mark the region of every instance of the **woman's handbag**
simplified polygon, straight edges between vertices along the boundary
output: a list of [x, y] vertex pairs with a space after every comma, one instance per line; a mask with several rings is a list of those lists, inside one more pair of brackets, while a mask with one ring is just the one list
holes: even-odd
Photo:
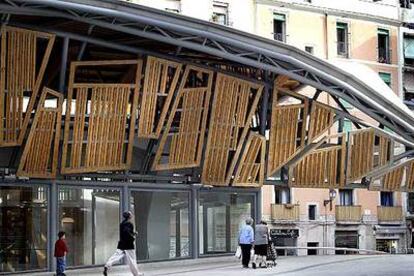
[[238, 246], [235, 253], [235, 257], [238, 259], [240, 259], [242, 255], [241, 247], [239, 246]]

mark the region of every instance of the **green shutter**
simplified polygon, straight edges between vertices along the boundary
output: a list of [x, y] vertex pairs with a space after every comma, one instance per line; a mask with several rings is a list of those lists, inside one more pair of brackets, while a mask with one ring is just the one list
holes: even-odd
[[385, 29], [378, 29], [378, 34], [385, 35], [389, 35], [389, 31]]
[[285, 21], [286, 20], [286, 16], [284, 14], [274, 13], [274, 20], [283, 21]]
[[414, 59], [414, 38], [404, 38], [404, 52], [405, 58]]
[[391, 85], [391, 74], [389, 73], [379, 72], [379, 75], [384, 82], [389, 86]]
[[339, 29], [345, 29], [343, 30], [347, 29], [347, 25], [349, 24], [345, 23], [337, 22], [336, 26], [338, 30]]

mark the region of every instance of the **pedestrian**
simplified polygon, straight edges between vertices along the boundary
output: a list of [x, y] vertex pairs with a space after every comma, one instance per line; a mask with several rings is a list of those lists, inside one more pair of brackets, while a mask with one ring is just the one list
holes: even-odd
[[56, 259], [56, 276], [66, 276], [65, 272], [66, 262], [66, 256], [68, 252], [68, 250], [65, 239], [65, 232], [61, 230], [58, 234], [58, 239], [55, 243], [55, 247], [54, 256]]
[[250, 261], [250, 257], [252, 246], [254, 242], [254, 231], [252, 227], [253, 222], [253, 218], [249, 218], [244, 222], [246, 223], [241, 229], [239, 235], [239, 244], [241, 248], [242, 252], [242, 262], [243, 268], [248, 268], [248, 265]]
[[254, 255], [252, 263], [252, 266], [255, 270], [256, 266], [256, 261], [260, 259], [259, 266], [261, 268], [263, 263], [266, 268], [266, 264], [267, 252], [269, 236], [267, 224], [263, 219], [260, 223], [256, 225], [255, 230]]
[[136, 255], [134, 243], [136, 234], [134, 231], [134, 226], [131, 221], [132, 217], [132, 213], [129, 211], [123, 213], [123, 217], [124, 219], [120, 225], [120, 238], [118, 244], [117, 249], [114, 254], [110, 257], [105, 265], [103, 275], [108, 276], [108, 271], [112, 266], [114, 264], [125, 258], [128, 265], [131, 271], [134, 276], [140, 276], [145, 274], [139, 272], [136, 260]]

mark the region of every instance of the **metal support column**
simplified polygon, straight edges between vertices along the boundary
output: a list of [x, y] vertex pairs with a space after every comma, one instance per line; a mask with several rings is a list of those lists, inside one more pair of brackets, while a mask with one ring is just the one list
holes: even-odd
[[130, 203], [129, 194], [127, 183], [124, 183], [126, 184], [122, 187], [121, 194], [121, 216], [124, 211], [129, 211], [130, 207]]
[[65, 87], [66, 73], [68, 54], [69, 42], [69, 38], [67, 37], [65, 37], [63, 41], [62, 53], [61, 60], [61, 64], [59, 80], [59, 91], [62, 93], [66, 92], [65, 91]]
[[192, 185], [191, 189], [190, 202], [190, 223], [191, 221], [190, 227], [190, 231], [191, 235], [190, 238], [191, 244], [191, 256], [193, 259], [197, 259], [199, 255], [199, 239], [198, 234], [199, 236], [198, 213], [198, 191], [199, 191], [198, 187]]
[[50, 237], [47, 242], [48, 250], [48, 267], [50, 271], [56, 271], [56, 264], [54, 256], [54, 240], [56, 239], [58, 230], [57, 228], [58, 214], [58, 189], [57, 185], [54, 180], [49, 187], [49, 196], [48, 200], [49, 206], [49, 217], [48, 221], [49, 237]]

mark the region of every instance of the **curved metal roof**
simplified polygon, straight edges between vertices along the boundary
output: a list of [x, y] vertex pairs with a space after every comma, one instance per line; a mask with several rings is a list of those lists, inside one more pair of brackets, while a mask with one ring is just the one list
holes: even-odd
[[[0, 0], [0, 12], [5, 15], [12, 14], [9, 24], [14, 24], [13, 18], [16, 14], [40, 18], [59, 18], [111, 30], [154, 41], [211, 55], [222, 59], [288, 76], [301, 82], [327, 92], [334, 96], [345, 100], [377, 121], [391, 129], [396, 133], [409, 141], [414, 143], [414, 119], [413, 115], [357, 78], [329, 63], [292, 46], [223, 26], [200, 20], [121, 1], [108, 0]], [[141, 50], [133, 45], [122, 45], [117, 42], [109, 35], [104, 39], [95, 37], [91, 32], [79, 34], [76, 30], [67, 31], [55, 26], [44, 24], [41, 27], [23, 22], [27, 26], [49, 30], [54, 30], [57, 34], [65, 35], [71, 38], [104, 45], [111, 45], [132, 52]]]

